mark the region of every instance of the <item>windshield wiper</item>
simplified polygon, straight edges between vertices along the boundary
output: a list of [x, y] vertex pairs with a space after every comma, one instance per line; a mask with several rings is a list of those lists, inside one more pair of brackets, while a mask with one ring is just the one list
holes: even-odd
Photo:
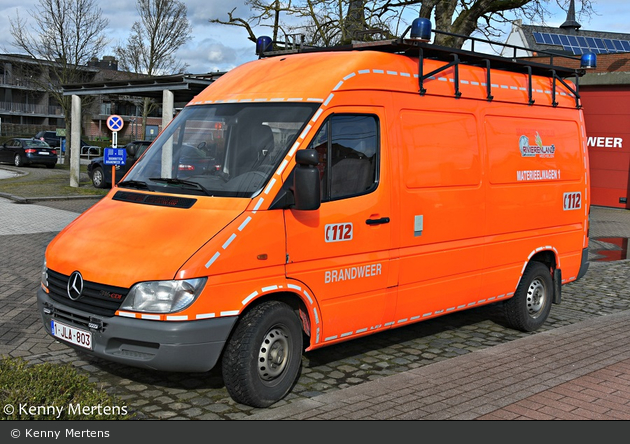
[[154, 178], [149, 178], [149, 180], [156, 182], [161, 182], [165, 183], [169, 185], [177, 185], [184, 186], [184, 188], [200, 190], [209, 196], [214, 195], [210, 191], [200, 184], [196, 182], [174, 178], [167, 178], [158, 177]]
[[146, 190], [150, 190], [146, 182], [133, 180], [124, 180], [126, 181], [119, 182], [118, 185], [120, 187], [127, 187]]

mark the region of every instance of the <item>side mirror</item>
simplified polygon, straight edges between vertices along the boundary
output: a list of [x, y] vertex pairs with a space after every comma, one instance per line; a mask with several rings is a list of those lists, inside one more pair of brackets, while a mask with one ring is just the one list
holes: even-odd
[[315, 210], [319, 208], [321, 203], [320, 192], [320, 178], [319, 171], [316, 166], [319, 164], [319, 156], [317, 151], [312, 149], [306, 149], [296, 151], [296, 167], [294, 177], [294, 190], [295, 204], [294, 208], [298, 210]]
[[128, 147], [127, 150], [128, 155], [132, 157], [135, 157], [137, 152], [137, 147], [136, 145], [132, 145]]

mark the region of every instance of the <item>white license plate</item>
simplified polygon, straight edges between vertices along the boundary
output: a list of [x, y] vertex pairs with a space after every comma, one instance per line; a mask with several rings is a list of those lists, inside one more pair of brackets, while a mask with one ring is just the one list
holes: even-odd
[[39, 152], [39, 154], [44, 155], [49, 155], [49, 152], [43, 151], [44, 152]]
[[51, 320], [51, 329], [53, 336], [81, 347], [92, 350], [92, 332], [76, 328]]

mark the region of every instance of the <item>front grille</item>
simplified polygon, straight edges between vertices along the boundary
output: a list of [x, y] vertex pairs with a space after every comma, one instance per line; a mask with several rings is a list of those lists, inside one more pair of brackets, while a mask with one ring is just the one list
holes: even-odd
[[[58, 306], [54, 308], [53, 317], [56, 320], [61, 322], [88, 330], [93, 329], [94, 321], [90, 316], [86, 316], [80, 315], [61, 309]], [[98, 323], [99, 329], [103, 331], [106, 330], [108, 323]]]
[[81, 297], [77, 300], [70, 299], [68, 295], [67, 288], [69, 277], [55, 271], [48, 269], [48, 285], [50, 298], [65, 305], [88, 313], [109, 317], [113, 316], [119, 308], [129, 291], [129, 288], [110, 286], [88, 281], [84, 281], [84, 285]]

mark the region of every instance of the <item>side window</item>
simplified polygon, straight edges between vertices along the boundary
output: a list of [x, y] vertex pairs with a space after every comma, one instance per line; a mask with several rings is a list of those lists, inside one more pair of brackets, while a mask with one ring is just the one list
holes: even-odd
[[320, 171], [322, 197], [322, 201], [335, 200], [364, 194], [374, 189], [378, 179], [378, 164], [379, 152], [378, 121], [376, 117], [371, 115], [334, 115], [327, 120], [320, 129], [309, 147], [318, 151], [320, 163], [318, 167]]

